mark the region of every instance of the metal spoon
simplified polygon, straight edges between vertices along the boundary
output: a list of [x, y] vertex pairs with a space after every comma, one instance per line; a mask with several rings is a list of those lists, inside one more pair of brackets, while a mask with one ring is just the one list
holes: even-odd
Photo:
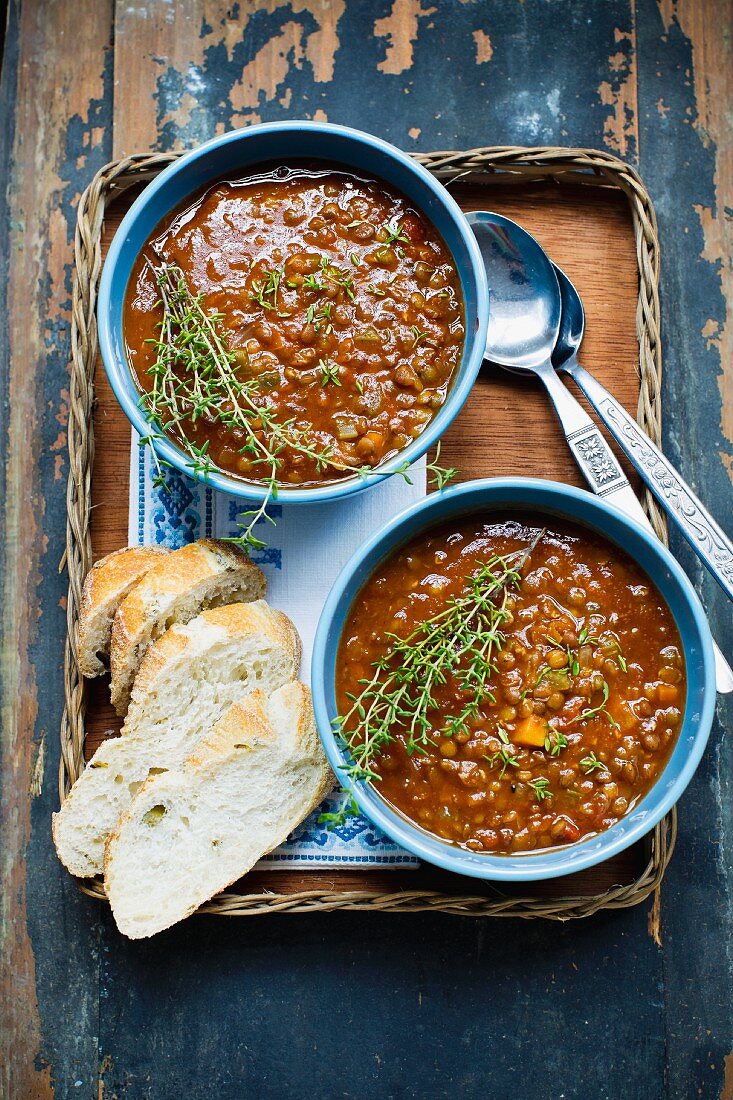
[[552, 362], [552, 355], [561, 330], [562, 304], [559, 284], [550, 260], [534, 238], [513, 221], [497, 214], [477, 210], [466, 215], [477, 239], [488, 274], [491, 291], [490, 317], [486, 354], [487, 359], [516, 373], [537, 375], [547, 389], [569, 446], [592, 490], [640, 522], [647, 519], [622, 470], [595, 423], [559, 379]]
[[[489, 212], [477, 211], [466, 214], [476, 238], [489, 276], [491, 304], [486, 356], [489, 361], [520, 374], [534, 374], [542, 381], [552, 402], [569, 446], [591, 490], [650, 530], [651, 525], [615, 457], [595, 423], [565, 387], [556, 373], [552, 358], [560, 334], [562, 318], [562, 300], [559, 282], [552, 264], [542, 248], [527, 231], [508, 218]], [[716, 646], [716, 681], [719, 692], [733, 691], [733, 672]], [[575, 314], [566, 325], [567, 338], [577, 334], [578, 319]]]
[[582, 301], [575, 287], [562, 270], [552, 264], [560, 287], [562, 302], [562, 318], [559, 336], [552, 359], [555, 368], [568, 374], [577, 384], [644, 481], [667, 512], [677, 523], [693, 549], [729, 597], [733, 600], [733, 544], [669, 461], [633, 419], [603, 386], [578, 362], [577, 355], [584, 333], [585, 319]]

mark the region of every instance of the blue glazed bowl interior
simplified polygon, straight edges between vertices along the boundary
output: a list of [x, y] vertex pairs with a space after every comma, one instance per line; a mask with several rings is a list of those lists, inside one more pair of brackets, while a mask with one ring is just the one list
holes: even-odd
[[526, 479], [490, 479], [468, 483], [431, 496], [403, 512], [369, 540], [345, 566], [330, 594], [319, 623], [312, 662], [312, 687], [319, 731], [330, 762], [337, 774], [346, 757], [331, 728], [336, 713], [335, 680], [337, 651], [346, 616], [361, 587], [388, 556], [421, 533], [448, 520], [471, 515], [489, 520], [490, 515], [510, 511], [578, 522], [622, 548], [649, 575], [671, 609], [682, 641], [687, 673], [687, 700], [679, 737], [668, 764], [652, 789], [626, 817], [600, 835], [562, 848], [513, 856], [501, 856], [469, 852], [436, 838], [390, 808], [369, 784], [358, 783], [353, 791], [362, 811], [393, 840], [428, 862], [461, 874], [491, 880], [530, 881], [551, 878], [578, 871], [610, 858], [649, 832], [679, 798], [695, 771], [709, 736], [715, 704], [714, 663], [711, 637], [704, 612], [684, 572], [657, 539], [609, 505], [581, 490], [546, 481]]
[[[223, 135], [188, 154], [162, 172], [134, 202], [115, 235], [104, 266], [99, 292], [98, 323], [101, 354], [112, 388], [125, 413], [142, 436], [148, 433], [148, 425], [138, 405], [139, 394], [126, 359], [123, 335], [124, 295], [136, 257], [162, 219], [205, 185], [224, 176], [235, 177], [267, 162], [326, 161], [389, 183], [407, 196], [438, 230], [451, 253], [459, 276], [464, 303], [466, 336], [462, 358], [444, 405], [419, 437], [379, 469], [379, 474], [365, 479], [354, 478], [313, 488], [279, 490], [278, 500], [304, 503], [338, 498], [376, 483], [406, 460], [413, 463], [441, 436], [467, 399], [480, 366], [486, 342], [488, 319], [488, 293], [485, 270], [474, 236], [457, 204], [431, 175], [408, 156], [378, 138], [347, 128], [309, 122], [291, 122], [256, 126]], [[215, 488], [252, 500], [262, 500], [265, 494], [262, 486], [215, 472], [206, 479]], [[154, 443], [159, 455], [190, 476], [186, 455], [166, 438]]]

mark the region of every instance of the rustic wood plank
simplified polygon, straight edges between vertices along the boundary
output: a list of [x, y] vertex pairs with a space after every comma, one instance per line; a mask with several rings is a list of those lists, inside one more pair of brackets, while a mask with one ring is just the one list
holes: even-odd
[[[77, 1079], [96, 1090], [97, 987], [96, 922], [60, 870], [50, 841], [50, 812], [57, 807], [58, 731], [62, 703], [61, 672], [65, 579], [57, 573], [64, 542], [65, 440], [71, 241], [76, 196], [109, 153], [104, 54], [110, 40], [111, 4], [101, 0], [35, 2], [11, 2], [2, 78], [2, 148], [4, 264], [2, 319], [3, 406], [2, 425], [4, 521], [1, 534], [3, 598], [0, 844], [0, 970], [0, 1094], [11, 1097], [43, 1097], [72, 1088]], [[62, 1018], [76, 1020], [72, 1034], [59, 1025]]]
[[[728, 0], [701, 0], [654, 4], [645, 0], [639, 4], [639, 77], [641, 169], [656, 201], [663, 244], [662, 301], [665, 377], [665, 450], [726, 529], [733, 535], [733, 322], [731, 318], [733, 229], [733, 127], [729, 110], [733, 80], [733, 4]], [[718, 715], [703, 762], [681, 802], [678, 850], [665, 880], [661, 910], [661, 934], [664, 945], [664, 980], [667, 1001], [666, 1032], [670, 1096], [733, 1096], [733, 958], [719, 946], [733, 941], [733, 821], [730, 777], [733, 773], [733, 701], [730, 696], [718, 702]], [[730, 604], [673, 528], [671, 547], [696, 583], [715, 632], [729, 658], [733, 650]]]

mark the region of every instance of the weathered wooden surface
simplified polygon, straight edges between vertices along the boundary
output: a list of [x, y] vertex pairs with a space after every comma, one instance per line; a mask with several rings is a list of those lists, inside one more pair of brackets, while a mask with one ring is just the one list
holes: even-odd
[[[0, 1096], [167, 1096], [481, 1097], [730, 1098], [733, 1093], [732, 911], [733, 865], [731, 703], [723, 703], [704, 762], [681, 803], [681, 837], [661, 895], [659, 942], [650, 936], [644, 908], [568, 925], [346, 914], [236, 921], [196, 919], [146, 945], [124, 943], [101, 908], [83, 898], [55, 860], [49, 838], [49, 814], [55, 809], [65, 580], [57, 571], [64, 540], [65, 400], [71, 242], [75, 198], [105, 159], [135, 150], [187, 146], [232, 126], [291, 117], [318, 117], [368, 128], [408, 149], [542, 143], [605, 146], [637, 164], [657, 204], [663, 248], [666, 449], [729, 530], [733, 495], [732, 327], [725, 312], [731, 288], [730, 0], [483, 0], [255, 0], [251, 3], [78, 0], [14, 0], [10, 5], [2, 75], [2, 174], [0, 341], [3, 385], [0, 419], [4, 484], [0, 853], [3, 897], [0, 924]], [[679, 539], [672, 544], [698, 586], [723, 646], [731, 651], [730, 609]], [[614, 256], [599, 255], [591, 278], [613, 286], [618, 277]]]

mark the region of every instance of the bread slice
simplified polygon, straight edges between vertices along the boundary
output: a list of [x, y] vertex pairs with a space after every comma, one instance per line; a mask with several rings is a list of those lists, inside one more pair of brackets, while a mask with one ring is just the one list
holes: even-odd
[[95, 563], [86, 576], [82, 591], [77, 633], [77, 662], [82, 675], [91, 678], [105, 673], [108, 662], [113, 618], [121, 602], [136, 582], [169, 551], [163, 546], [134, 546], [113, 552]]
[[147, 646], [176, 622], [185, 623], [205, 609], [235, 602], [256, 600], [264, 596], [266, 585], [265, 577], [242, 550], [225, 542], [203, 539], [172, 552], [146, 573], [133, 587], [121, 603], [114, 617], [111, 642], [111, 699], [117, 713], [123, 715], [127, 711], [133, 681]]
[[204, 902], [244, 875], [262, 855], [275, 848], [319, 803], [335, 782], [319, 741], [308, 687], [297, 681], [285, 685], [269, 697], [259, 690], [232, 706], [194, 750], [181, 769], [150, 777], [142, 786], [107, 842], [105, 857], [105, 886], [119, 930], [132, 939], [149, 937], [192, 913]]
[[261, 601], [245, 604], [234, 604], [205, 612], [185, 625], [175, 625], [149, 648], [140, 669], [122, 736], [102, 743], [53, 818], [53, 837], [60, 860], [75, 875], [86, 878], [102, 872], [104, 841], [138, 788], [152, 771], [178, 767], [197, 741], [235, 701], [256, 688], [272, 691], [297, 676], [300, 662], [300, 640], [290, 620]]

